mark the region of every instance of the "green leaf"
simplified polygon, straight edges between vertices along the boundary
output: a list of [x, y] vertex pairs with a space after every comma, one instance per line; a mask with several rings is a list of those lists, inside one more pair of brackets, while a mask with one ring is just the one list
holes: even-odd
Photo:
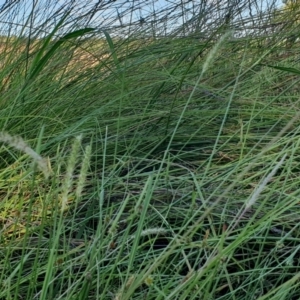
[[43, 54], [46, 48], [49, 44], [52, 38], [61, 26], [69, 14], [69, 11], [58, 23], [54, 28], [52, 32], [46, 37], [42, 46], [36, 55], [32, 62], [31, 68], [29, 72], [30, 75], [33, 71], [33, 69], [37, 68]]
[[83, 28], [85, 29], [80, 29], [67, 34], [59, 39], [50, 49], [39, 61], [36, 65], [35, 67], [30, 74], [28, 79], [30, 80], [37, 76], [43, 68], [45, 65], [54, 54], [57, 49], [67, 40], [76, 38], [81, 36], [87, 33], [96, 30], [93, 28]]
[[300, 70], [298, 69], [297, 69], [290, 67], [288, 67], [274, 66], [270, 65], [261, 64], [259, 65], [265, 66], [276, 69], [287, 72], [295, 74], [300, 75]]
[[105, 36], [110, 49], [111, 53], [113, 57], [114, 62], [117, 68], [118, 68], [119, 64], [119, 61], [116, 54], [113, 42], [109, 34], [106, 30], [102, 30]]

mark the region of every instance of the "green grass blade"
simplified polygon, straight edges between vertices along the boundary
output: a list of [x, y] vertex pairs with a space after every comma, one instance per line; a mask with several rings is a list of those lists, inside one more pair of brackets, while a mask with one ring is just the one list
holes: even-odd
[[106, 38], [106, 40], [109, 46], [110, 50], [111, 53], [116, 67], [118, 68], [119, 66], [119, 62], [115, 49], [113, 41], [109, 34], [106, 30], [102, 30]]
[[57, 24], [52, 31], [44, 40], [44, 42], [42, 46], [38, 52], [37, 53], [32, 62], [31, 68], [29, 72], [30, 77], [31, 75], [36, 68], [37, 68], [39, 64], [43, 54], [45, 50], [48, 46], [51, 40], [55, 34], [59, 29], [62, 25], [66, 19], [70, 12], [69, 12], [65, 14]]
[[49, 60], [54, 54], [59, 47], [66, 41], [72, 39], [83, 36], [84, 35], [95, 30], [94, 28], [85, 28], [83, 29], [77, 30], [73, 32], [67, 34], [58, 40], [42, 58], [40, 58], [39, 62], [38, 60], [34, 68], [30, 74], [28, 79], [31, 80], [37, 76]]
[[295, 74], [300, 75], [300, 70], [295, 68], [289, 67], [276, 66], [263, 64], [260, 64], [260, 65], [269, 67], [275, 69], [291, 73]]

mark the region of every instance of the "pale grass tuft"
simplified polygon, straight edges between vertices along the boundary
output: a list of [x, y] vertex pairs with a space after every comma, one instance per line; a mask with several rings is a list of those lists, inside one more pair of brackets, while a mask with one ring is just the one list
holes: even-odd
[[144, 229], [141, 233], [141, 236], [144, 236], [158, 234], [166, 234], [167, 232], [167, 230], [163, 228], [149, 228], [145, 230]]
[[265, 187], [271, 180], [283, 163], [287, 155], [288, 154], [285, 154], [280, 161], [279, 161], [268, 175], [269, 176], [265, 177], [261, 184], [258, 187], [254, 192], [251, 197], [247, 202], [245, 206], [246, 209], [248, 210], [254, 204]]
[[127, 282], [125, 286], [126, 289], [130, 288], [136, 277], [135, 275], [131, 275]]
[[209, 53], [203, 65], [202, 72], [201, 76], [200, 76], [202, 79], [202, 75], [206, 72], [209, 67], [210, 64], [217, 52], [221, 46], [225, 41], [228, 37], [232, 35], [232, 31], [228, 31], [223, 35], [221, 37], [213, 47]]
[[[155, 228], [149, 228], [142, 231], [140, 235], [142, 236], [155, 235], [162, 235], [167, 233], [168, 231], [166, 229], [162, 228], [157, 228], [153, 227]], [[134, 239], [137, 237], [134, 235], [133, 235], [129, 238]]]
[[76, 196], [78, 200], [81, 197], [83, 188], [84, 188], [86, 178], [89, 166], [90, 159], [91, 155], [91, 147], [90, 145], [85, 148], [84, 158], [82, 163], [81, 170], [79, 176], [78, 182], [76, 190]]
[[43, 172], [46, 179], [48, 178], [51, 173], [51, 168], [48, 162], [48, 159], [42, 157], [36, 152], [19, 136], [13, 136], [6, 132], [0, 132], [0, 141], [5, 143], [14, 148], [28, 155], [36, 162], [39, 169]]
[[122, 285], [122, 286], [113, 298], [114, 300], [118, 300], [122, 299], [122, 297], [125, 291], [129, 288], [130, 288], [130, 287], [134, 281], [136, 277], [136, 275], [131, 275], [125, 284], [126, 285]]
[[227, 231], [227, 235], [229, 235], [236, 227], [242, 218], [249, 210], [255, 203], [262, 192], [266, 186], [271, 180], [282, 165], [287, 155], [288, 154], [284, 154], [284, 155], [281, 159], [275, 166], [272, 170], [262, 181], [254, 191], [252, 195], [248, 201], [246, 202], [245, 207], [242, 211], [238, 216], [232, 227]]
[[68, 197], [69, 194], [73, 183], [73, 176], [79, 150], [81, 143], [82, 135], [78, 135], [80, 136], [77, 136], [72, 146], [72, 148], [68, 162], [67, 167], [66, 173], [63, 184], [62, 188], [61, 203], [61, 211], [65, 211], [67, 207]]

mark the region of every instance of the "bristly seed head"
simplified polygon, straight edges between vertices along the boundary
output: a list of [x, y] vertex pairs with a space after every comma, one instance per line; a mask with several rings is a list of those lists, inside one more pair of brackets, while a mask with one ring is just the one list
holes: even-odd
[[51, 168], [48, 163], [47, 159], [42, 157], [29, 146], [21, 137], [17, 136], [13, 136], [6, 132], [0, 132], [0, 141], [7, 144], [12, 147], [28, 155], [36, 162], [39, 169], [43, 172], [46, 179], [48, 178], [51, 173]]

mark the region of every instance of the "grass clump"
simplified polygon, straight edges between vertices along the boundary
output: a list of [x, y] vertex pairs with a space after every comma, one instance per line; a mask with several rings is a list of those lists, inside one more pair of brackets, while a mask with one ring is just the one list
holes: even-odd
[[[64, 12], [57, 8], [55, 0], [47, 6], [37, 0], [36, 7], [23, 19], [13, 11], [27, 8], [22, 2], [3, 7], [7, 14], [0, 14], [3, 24], [13, 15], [20, 22], [22, 30], [14, 30], [13, 23], [9, 23], [10, 33], [3, 34], [0, 54], [2, 58], [0, 101], [0, 168], [0, 299], [173, 299], [299, 299], [299, 293], [299, 173], [299, 107], [297, 43], [286, 50], [283, 43], [297, 24], [281, 28], [280, 34], [262, 31], [272, 22], [271, 12], [251, 12], [251, 21], [261, 21], [261, 30], [250, 26], [245, 15], [240, 16], [241, 7], [232, 7], [232, 19], [218, 17], [223, 13], [221, 8], [204, 7], [200, 17], [189, 19], [189, 12], [169, 5], [138, 20], [132, 15], [127, 27], [125, 21], [132, 11], [124, 4], [114, 4], [119, 12], [113, 23], [104, 18], [112, 9], [105, 4], [83, 7], [80, 1], [71, 1]], [[94, 25], [101, 12], [104, 22], [100, 29]], [[177, 27], [171, 22], [179, 16], [184, 20]], [[162, 13], [170, 17], [157, 19]]]

